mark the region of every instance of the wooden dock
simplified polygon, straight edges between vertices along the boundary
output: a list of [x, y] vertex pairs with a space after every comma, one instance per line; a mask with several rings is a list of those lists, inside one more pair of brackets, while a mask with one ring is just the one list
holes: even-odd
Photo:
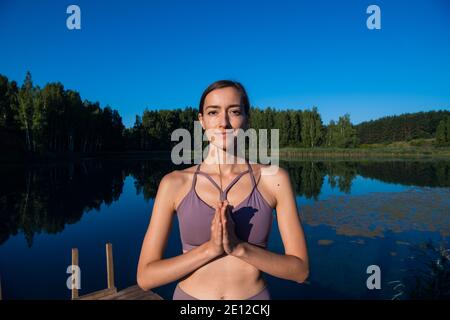
[[[112, 244], [107, 242], [106, 247], [107, 273], [107, 288], [102, 290], [79, 296], [78, 291], [75, 285], [75, 279], [72, 277], [72, 300], [164, 300], [160, 296], [151, 290], [147, 291], [142, 290], [137, 284], [119, 291], [115, 288], [113, 259]], [[72, 276], [75, 272], [75, 266], [79, 268], [78, 253], [78, 248], [72, 248]]]

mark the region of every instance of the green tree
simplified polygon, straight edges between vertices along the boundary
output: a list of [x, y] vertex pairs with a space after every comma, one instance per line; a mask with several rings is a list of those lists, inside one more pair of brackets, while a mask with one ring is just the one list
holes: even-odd
[[274, 116], [274, 128], [279, 129], [279, 140], [280, 138], [279, 145], [280, 147], [284, 147], [288, 146], [291, 132], [292, 130], [291, 120], [287, 111], [277, 111]]
[[0, 127], [6, 127], [7, 125], [7, 120], [11, 112], [10, 109], [10, 103], [8, 95], [8, 92], [9, 82], [7, 77], [0, 75]]
[[288, 111], [288, 112], [290, 120], [290, 124], [291, 126], [289, 134], [289, 140], [288, 144], [293, 147], [300, 146], [302, 141], [301, 140], [301, 111], [291, 110]]
[[363, 122], [355, 126], [357, 130], [357, 135], [361, 144], [382, 143], [388, 143], [396, 141], [407, 141], [413, 139], [427, 139], [435, 137], [438, 124], [445, 117], [450, 115], [450, 111], [444, 110], [437, 111], [421, 112], [416, 113], [385, 117], [375, 120]]
[[311, 110], [306, 110], [302, 112], [301, 127], [301, 135], [303, 146], [307, 147], [311, 147], [311, 148], [319, 146], [322, 140], [323, 136], [323, 126], [322, 122], [321, 117], [316, 107]]
[[447, 116], [439, 122], [439, 124], [436, 130], [436, 145], [439, 146], [450, 146], [450, 116]]
[[32, 81], [31, 73], [27, 72], [24, 82], [19, 92], [18, 98], [19, 106], [18, 115], [21, 128], [25, 130], [25, 134], [26, 148], [28, 152], [32, 152], [32, 126], [34, 107], [34, 96], [35, 94]]
[[349, 114], [344, 114], [346, 115], [340, 117], [337, 124], [332, 120], [328, 126], [325, 141], [325, 145], [328, 147], [336, 147], [345, 148], [354, 147], [357, 145], [357, 141], [356, 130], [351, 123]]
[[34, 100], [34, 109], [32, 115], [32, 125], [33, 147], [33, 152], [37, 152], [42, 153], [45, 151], [45, 144], [44, 137], [46, 125], [46, 112], [42, 97], [41, 90], [37, 87], [35, 91]]

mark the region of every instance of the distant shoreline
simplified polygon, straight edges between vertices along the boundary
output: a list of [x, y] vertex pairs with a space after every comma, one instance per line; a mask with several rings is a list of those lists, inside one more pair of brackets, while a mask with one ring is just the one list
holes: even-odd
[[388, 147], [366, 148], [359, 147], [350, 149], [338, 148], [286, 148], [280, 149], [280, 157], [286, 157], [290, 158], [293, 157], [312, 158], [321, 157], [333, 159], [336, 158], [356, 158], [360, 159], [369, 158], [390, 158], [394, 157], [405, 158], [441, 158], [450, 159], [450, 148], [430, 148], [412, 147], [408, 148]]
[[[402, 159], [439, 159], [450, 160], [450, 147], [437, 148], [437, 147], [411, 147], [379, 146], [375, 147], [342, 148], [327, 148], [323, 147], [311, 148], [291, 147], [285, 148], [281, 148], [279, 153], [281, 160], [288, 160], [316, 159], [330, 160], [339, 159], [352, 160], [377, 159], [384, 158], [391, 159], [395, 158]], [[151, 158], [152, 159], [170, 160], [171, 151], [163, 150], [157, 151], [131, 151], [115, 152], [56, 154], [54, 153], [40, 156], [32, 155], [28, 156], [23, 154], [4, 154], [0, 155], [0, 164], [13, 163], [22, 164], [31, 163], [35, 164], [44, 163], [73, 161], [77, 161], [93, 159], [122, 159], [126, 160]]]

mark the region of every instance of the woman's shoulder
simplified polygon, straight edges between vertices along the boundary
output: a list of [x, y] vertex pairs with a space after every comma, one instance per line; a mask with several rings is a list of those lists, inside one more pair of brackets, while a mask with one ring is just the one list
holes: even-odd
[[255, 176], [256, 176], [260, 177], [261, 181], [273, 181], [275, 178], [276, 180], [283, 179], [289, 179], [289, 176], [288, 171], [281, 167], [277, 165], [270, 165], [255, 163], [256, 164], [251, 164], [253, 172], [254, 172]]
[[164, 175], [160, 183], [161, 186], [164, 186], [172, 188], [177, 188], [181, 187], [189, 181], [191, 181], [197, 166], [196, 165], [180, 170], [174, 170]]
[[277, 165], [259, 165], [258, 184], [261, 187], [267, 190], [270, 190], [270, 193], [275, 194], [273, 195], [283, 192], [287, 191], [291, 184], [289, 173], [287, 170]]
[[277, 165], [251, 164], [257, 182], [258, 190], [266, 200], [272, 207], [276, 206], [280, 193], [287, 191], [286, 186], [290, 185], [288, 172], [284, 169]]

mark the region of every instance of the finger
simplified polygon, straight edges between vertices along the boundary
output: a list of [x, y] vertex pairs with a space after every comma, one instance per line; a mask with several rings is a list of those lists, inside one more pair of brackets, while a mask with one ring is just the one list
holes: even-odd
[[219, 216], [220, 216], [220, 215], [222, 208], [222, 204], [219, 202], [217, 206], [216, 215]]
[[224, 239], [228, 239], [228, 231], [226, 226], [225, 225], [222, 229], [223, 237]]
[[224, 200], [222, 206], [226, 208], [224, 209], [228, 208], [229, 204], [228, 200]]
[[216, 215], [215, 218], [215, 223], [214, 221], [216, 228], [217, 228], [221, 226], [220, 220], [220, 216]]
[[216, 238], [219, 243], [222, 242], [223, 233], [223, 229], [222, 226], [218, 220], [217, 225], [217, 227]]
[[224, 227], [226, 228], [227, 224], [227, 220], [225, 216], [225, 214], [222, 210], [220, 217], [221, 222]]
[[222, 217], [221, 215], [222, 222], [223, 238], [228, 237], [228, 221], [226, 217], [225, 216], [224, 212], [222, 212]]
[[224, 216], [225, 216], [225, 213], [227, 209], [228, 203], [227, 201], [224, 201], [222, 206], [221, 209], [221, 215]]
[[216, 219], [216, 223], [215, 221], [216, 225], [216, 227], [219, 231], [222, 227], [222, 225], [220, 217], [221, 216], [217, 216]]
[[217, 223], [219, 219], [220, 222], [220, 218], [217, 214], [215, 215], [214, 216], [212, 223], [214, 225], [217, 227]]
[[221, 216], [221, 221], [224, 226], [226, 226], [227, 220], [227, 218], [225, 214], [225, 211], [222, 210], [221, 213], [220, 218]]

